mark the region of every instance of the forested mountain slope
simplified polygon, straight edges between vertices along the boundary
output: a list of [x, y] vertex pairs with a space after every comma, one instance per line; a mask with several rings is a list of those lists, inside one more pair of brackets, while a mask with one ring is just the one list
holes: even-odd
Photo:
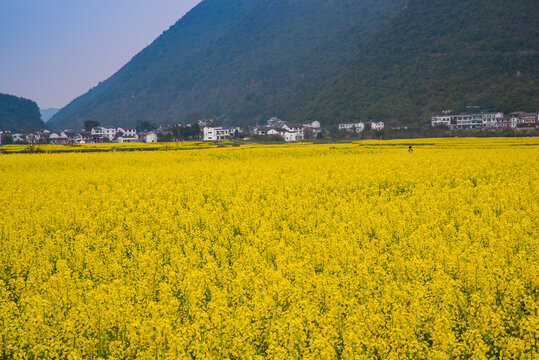
[[84, 120], [92, 119], [120, 125], [132, 125], [141, 120], [148, 120], [156, 123], [184, 121], [192, 112], [203, 116], [221, 116], [234, 124], [249, 124], [272, 115], [290, 116], [321, 91], [324, 84], [341, 70], [356, 56], [361, 45], [386, 21], [405, 4], [405, 0], [205, 0], [196, 7], [110, 78], [75, 100], [53, 117], [49, 124], [53, 128], [80, 128]]
[[0, 94], [0, 130], [6, 130], [17, 131], [43, 129], [45, 125], [41, 119], [41, 117], [38, 106], [34, 101], [6, 94]]
[[328, 83], [324, 90], [301, 111], [297, 113], [299, 118], [316, 118], [326, 123], [373, 118], [393, 121], [398, 124], [421, 121], [425, 122], [430, 114], [444, 109], [461, 110], [467, 105], [474, 105], [506, 111], [519, 110], [535, 111], [539, 109], [538, 85], [537, 76], [539, 72], [539, 1], [533, 0], [410, 0], [407, 6], [396, 15], [364, 44], [356, 59], [340, 74]]

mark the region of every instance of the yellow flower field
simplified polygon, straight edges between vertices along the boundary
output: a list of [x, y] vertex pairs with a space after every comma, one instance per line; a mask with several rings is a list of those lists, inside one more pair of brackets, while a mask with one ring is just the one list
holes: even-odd
[[539, 229], [539, 139], [431, 139], [410, 141], [415, 149], [409, 154], [406, 140], [323, 145], [258, 145], [178, 151], [0, 155], [0, 359], [499, 359], [536, 359], [539, 355]]
[[[196, 148], [201, 149], [217, 147], [211, 143], [207, 143], [191, 141], [191, 142], [156, 143], [143, 143], [139, 142], [127, 143], [100, 143], [78, 144], [59, 145], [49, 144], [38, 144], [33, 146], [34, 152], [36, 150], [39, 152], [73, 152], [96, 151], [104, 151], [127, 150], [133, 149], [142, 150], [146, 149], [167, 150], [183, 150]], [[0, 153], [33, 152], [29, 150], [32, 146], [21, 144], [14, 144], [10, 145], [4, 145], [0, 146]]]

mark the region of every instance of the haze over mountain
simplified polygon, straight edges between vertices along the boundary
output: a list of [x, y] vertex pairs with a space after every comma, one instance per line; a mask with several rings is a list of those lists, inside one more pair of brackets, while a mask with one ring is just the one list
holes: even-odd
[[536, 16], [539, 2], [531, 0], [433, 0], [205, 0], [196, 7], [110, 78], [72, 102], [53, 117], [49, 124], [52, 128], [80, 128], [85, 120], [98, 120], [102, 123], [133, 125], [142, 120], [158, 123], [185, 121], [207, 116], [219, 116], [226, 122], [240, 125], [253, 124], [274, 115], [293, 120], [322, 120], [324, 124], [372, 118], [403, 123], [424, 121], [433, 112], [448, 108], [457, 110], [469, 104], [504, 110], [534, 110], [538, 108], [537, 85], [539, 24]]
[[60, 109], [54, 108], [50, 108], [46, 109], [40, 109], [41, 116], [43, 121], [46, 122], [56, 114]]
[[326, 88], [297, 115], [304, 119], [314, 117], [326, 123], [372, 118], [384, 120], [392, 119], [399, 124], [426, 120], [432, 113], [447, 109], [460, 111], [467, 105], [476, 105], [506, 112], [518, 110], [535, 111], [539, 109], [538, 83], [539, 61], [539, 2], [535, 0], [411, 0], [405, 8], [401, 10], [364, 45], [355, 60], [338, 76], [327, 84]]
[[0, 94], [0, 130], [10, 130], [14, 132], [18, 131], [44, 129], [45, 125], [41, 119], [41, 116], [37, 104], [31, 100], [6, 94]]
[[48, 124], [54, 128], [80, 128], [84, 120], [92, 119], [120, 125], [132, 125], [141, 119], [161, 123], [171, 119], [176, 122], [187, 119], [190, 113], [197, 113], [201, 116], [224, 116], [234, 123], [241, 124], [252, 123], [272, 115], [288, 116], [318, 93], [325, 81], [334, 76], [356, 55], [360, 46], [394, 13], [403, 6], [406, 0], [205, 0], [197, 6], [148, 47], [141, 52], [113, 76], [74, 101], [59, 112]]

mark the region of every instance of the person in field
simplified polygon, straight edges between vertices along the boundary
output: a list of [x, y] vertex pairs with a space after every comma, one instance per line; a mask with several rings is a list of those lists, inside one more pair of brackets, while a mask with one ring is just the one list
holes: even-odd
[[408, 149], [408, 152], [413, 152], [412, 146], [410, 145]]

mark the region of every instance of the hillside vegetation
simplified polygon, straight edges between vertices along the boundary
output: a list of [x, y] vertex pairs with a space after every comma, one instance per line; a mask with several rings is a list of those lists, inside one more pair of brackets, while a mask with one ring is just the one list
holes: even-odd
[[111, 77], [61, 110], [49, 123], [52, 128], [79, 128], [84, 120], [91, 119], [121, 125], [133, 125], [142, 120], [158, 123], [186, 121], [207, 116], [220, 117], [226, 122], [239, 125], [253, 124], [274, 115], [291, 120], [320, 120], [325, 124], [374, 118], [400, 124], [424, 122], [434, 112], [447, 109], [458, 111], [471, 104], [506, 112], [516, 110], [536, 111], [539, 107], [537, 74], [539, 69], [539, 19], [539, 2], [531, 0], [454, 0], [450, 1], [436, 0], [334, 0], [250, 0], [205, 0]]
[[168, 120], [182, 121], [195, 112], [201, 116], [221, 116], [237, 124], [252, 123], [272, 115], [289, 116], [320, 92], [325, 82], [340, 72], [357, 54], [360, 46], [404, 4], [406, 0], [270, 0], [204, 0], [147, 48], [137, 55], [117, 73], [61, 110], [49, 123], [52, 128], [79, 128], [86, 119], [96, 119], [104, 123], [133, 126], [139, 119], [162, 123]]
[[477, 0], [411, 0], [406, 8], [401, 10], [364, 45], [356, 59], [298, 114], [303, 118], [315, 117], [327, 123], [372, 118], [408, 123], [424, 119], [433, 112], [445, 109], [460, 110], [467, 105], [477, 105], [497, 109], [505, 112], [517, 110], [536, 111], [539, 107], [537, 75], [539, 71], [539, 2], [532, 0]]
[[0, 94], [0, 130], [22, 131], [23, 130], [40, 129], [45, 127], [45, 125], [41, 119], [41, 117], [38, 106], [34, 101], [6, 94]]

